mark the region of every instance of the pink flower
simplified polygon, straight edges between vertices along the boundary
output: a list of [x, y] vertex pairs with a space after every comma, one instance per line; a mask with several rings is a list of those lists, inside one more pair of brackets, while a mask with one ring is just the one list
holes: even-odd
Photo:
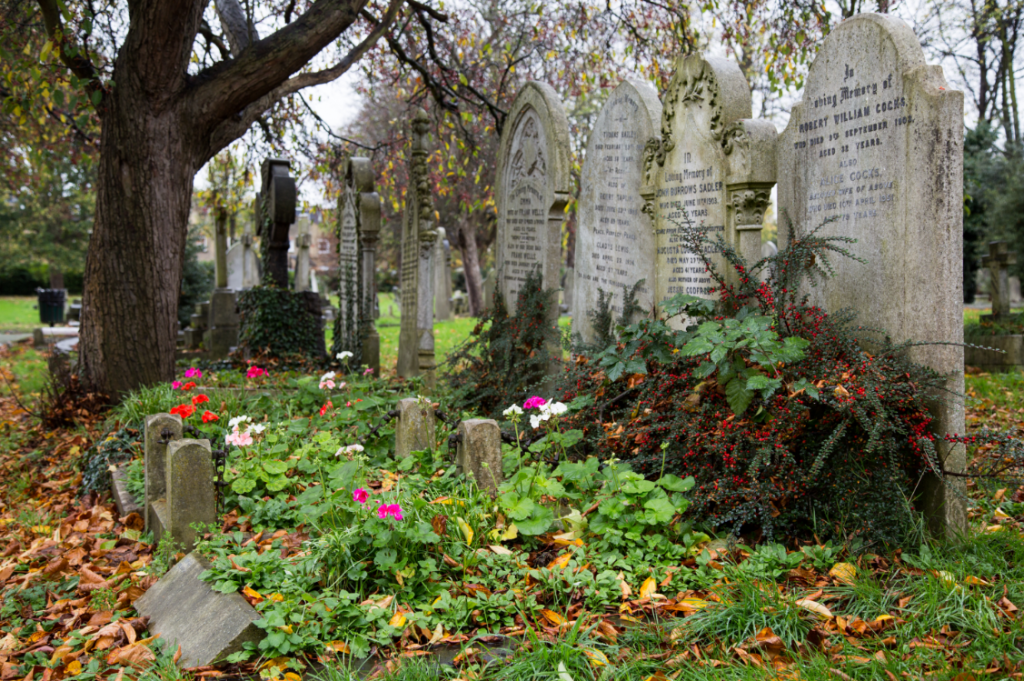
[[320, 382], [319, 387], [321, 390], [328, 389], [335, 389], [335, 384], [333, 380], [327, 379], [329, 380], [324, 380]]
[[181, 381], [173, 381], [172, 384], [172, 389], [176, 390], [181, 389], [182, 383]]
[[544, 406], [547, 402], [547, 400], [538, 396], [534, 396], [527, 399], [523, 406], [524, 410], [528, 410]]
[[389, 505], [383, 504], [378, 507], [377, 511], [379, 519], [387, 519], [389, 516]]
[[193, 367], [186, 370], [185, 375], [186, 378], [202, 378], [202, 371], [197, 368]]
[[264, 369], [260, 368], [256, 366], [250, 366], [248, 369], [246, 374], [247, 378], [256, 378], [265, 376], [269, 373]]
[[368, 500], [369, 496], [369, 492], [363, 488], [357, 488], [353, 493], [353, 500], [361, 504], [365, 504]]
[[364, 376], [369, 375], [373, 373], [373, 369], [369, 367], [363, 372], [363, 374]]
[[232, 433], [226, 436], [226, 443], [241, 447], [253, 445], [253, 438], [249, 432], [240, 432], [236, 430]]
[[400, 521], [404, 519], [401, 507], [397, 504], [392, 504], [387, 506], [387, 512], [396, 520]]

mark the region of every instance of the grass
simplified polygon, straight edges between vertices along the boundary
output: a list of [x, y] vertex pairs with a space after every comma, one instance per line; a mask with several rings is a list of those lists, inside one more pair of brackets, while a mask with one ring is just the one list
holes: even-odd
[[39, 313], [34, 307], [37, 301], [35, 296], [2, 296], [0, 300], [0, 332], [28, 332], [40, 326]]
[[0, 371], [7, 380], [0, 379], [0, 396], [7, 396], [11, 394], [11, 386], [20, 395], [29, 395], [38, 394], [46, 384], [48, 370], [45, 354], [29, 346], [22, 344], [17, 344], [7, 351], [0, 352]]

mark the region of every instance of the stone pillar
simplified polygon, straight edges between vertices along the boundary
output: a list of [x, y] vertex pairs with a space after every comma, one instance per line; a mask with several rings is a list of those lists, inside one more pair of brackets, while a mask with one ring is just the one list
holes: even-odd
[[288, 234], [290, 226], [295, 221], [296, 193], [295, 180], [289, 176], [290, 163], [283, 159], [266, 159], [261, 166], [262, 186], [260, 197], [260, 219], [259, 223], [266, 274], [274, 284], [283, 289], [288, 289], [288, 255], [289, 241]]
[[434, 289], [434, 313], [436, 321], [447, 321], [451, 319], [451, 307], [449, 290], [451, 279], [451, 275], [446, 256], [446, 232], [442, 227], [437, 230], [438, 236], [435, 243], [434, 260], [434, 272], [435, 276]]
[[989, 241], [989, 255], [983, 258], [982, 264], [990, 271], [990, 291], [992, 306], [992, 315], [983, 317], [998, 319], [1006, 317], [1010, 314], [1011, 304], [1010, 278], [1008, 268], [1017, 264], [1017, 257], [1015, 252], [1009, 251], [1007, 241]]
[[374, 322], [377, 316], [377, 299], [375, 254], [381, 225], [381, 199], [377, 193], [372, 191], [360, 193], [360, 231], [362, 264], [361, 269], [362, 282], [360, 288], [362, 299], [361, 313], [362, 343], [362, 362], [372, 370], [375, 377], [380, 376], [380, 338]]
[[214, 482], [215, 471], [209, 439], [198, 440], [186, 439], [172, 442], [166, 451], [167, 483], [166, 507], [168, 512], [169, 525], [166, 529], [171, 535], [176, 545], [180, 546], [185, 553], [192, 551], [198, 535], [192, 525], [196, 523], [212, 524], [217, 522], [216, 492]]
[[227, 213], [223, 210], [218, 210], [215, 225], [215, 286], [220, 289], [227, 288], [228, 284], [227, 259]]
[[[726, 184], [728, 213], [726, 238], [750, 267], [761, 259], [761, 233], [765, 211], [770, 203], [771, 192], [776, 182], [776, 146], [778, 134], [773, 123], [761, 119], [741, 119], [729, 126], [723, 134], [723, 145], [727, 160]], [[732, 282], [738, 282], [738, 275], [731, 267], [725, 272]]]
[[460, 422], [458, 429], [459, 441], [456, 456], [456, 465], [462, 474], [473, 477], [480, 488], [495, 492], [503, 480], [502, 465], [501, 432], [497, 422], [489, 419], [473, 419]]
[[144, 427], [144, 463], [145, 489], [144, 510], [146, 530], [154, 528], [152, 503], [165, 497], [167, 488], [166, 455], [169, 441], [181, 440], [183, 426], [181, 416], [160, 413], [146, 417]]
[[227, 358], [232, 348], [237, 346], [240, 326], [240, 315], [237, 308], [237, 293], [229, 289], [218, 289], [213, 292], [210, 303], [210, 328], [204, 335], [204, 347], [211, 359], [222, 359]]
[[311, 270], [310, 249], [312, 238], [310, 231], [310, 221], [307, 215], [299, 220], [298, 233], [296, 241], [297, 251], [294, 284], [294, 292], [301, 292], [312, 290], [310, 276]]
[[434, 450], [436, 440], [436, 424], [434, 410], [430, 403], [422, 403], [418, 398], [406, 398], [399, 401], [397, 407], [399, 414], [396, 429], [396, 457], [401, 458], [408, 457], [412, 451]]

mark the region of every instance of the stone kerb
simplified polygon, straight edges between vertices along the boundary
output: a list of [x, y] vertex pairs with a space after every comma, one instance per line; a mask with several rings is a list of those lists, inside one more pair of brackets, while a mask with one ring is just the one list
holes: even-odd
[[167, 489], [167, 479], [166, 456], [169, 442], [182, 439], [183, 424], [180, 416], [163, 413], [157, 413], [146, 418], [144, 426], [144, 460], [145, 494], [144, 502], [146, 530], [154, 529], [157, 522], [152, 505], [156, 501], [166, 497]]
[[164, 529], [171, 534], [176, 545], [189, 553], [194, 547], [197, 535], [193, 525], [198, 523], [205, 524], [215, 523], [217, 519], [216, 494], [214, 482], [215, 472], [211, 448], [209, 440], [184, 439], [171, 442], [167, 448], [167, 490], [166, 505], [170, 525]]
[[436, 440], [436, 419], [433, 407], [429, 402], [424, 402], [416, 398], [406, 398], [399, 401], [397, 407], [399, 413], [396, 428], [396, 457], [401, 458], [407, 457], [414, 451], [434, 450]]
[[[820, 236], [850, 236], [858, 241], [844, 246], [861, 260], [832, 257], [835, 275], [807, 289], [811, 303], [831, 312], [850, 307], [865, 324], [884, 329], [895, 340], [937, 341], [947, 344], [912, 347], [910, 358], [948, 376], [948, 394], [963, 394], [963, 337], [962, 299], [963, 94], [948, 87], [940, 67], [927, 64], [919, 41], [907, 24], [889, 15], [862, 14], [843, 21], [826, 37], [808, 73], [802, 102], [794, 106], [787, 128], [778, 138], [779, 226], [790, 225], [801, 235], [821, 225]], [[950, 531], [966, 526], [965, 508], [953, 492], [932, 479], [927, 481], [924, 505], [932, 529]], [[941, 399], [934, 424], [939, 435], [964, 431], [963, 404]], [[965, 454], [962, 446], [939, 450], [948, 471], [964, 470]], [[786, 245], [787, 229], [780, 229], [780, 249]]]
[[636, 293], [637, 301], [644, 310], [654, 310], [656, 242], [652, 218], [643, 212], [644, 202], [640, 195], [646, 142], [658, 134], [663, 109], [655, 87], [639, 79], [626, 79], [614, 89], [598, 115], [588, 140], [581, 176], [577, 230], [576, 269], [567, 271], [565, 297], [569, 313], [573, 315], [573, 334], [589, 342], [595, 340], [587, 312], [597, 309], [599, 289], [612, 296], [611, 306], [617, 321], [623, 310], [623, 287], [633, 288], [640, 280], [645, 280]]
[[[751, 97], [749, 87], [738, 65], [731, 61], [711, 56], [695, 54], [680, 58], [664, 97], [660, 138], [652, 138], [645, 146], [642, 191], [646, 214], [654, 216], [657, 251], [655, 301], [659, 307], [665, 299], [680, 293], [715, 299], [712, 280], [704, 271], [703, 260], [686, 246], [685, 239], [690, 229], [704, 227], [710, 240], [720, 235], [729, 243], [736, 243], [728, 226], [734, 217], [728, 209], [729, 154], [735, 149], [728, 134], [746, 133], [747, 127], [734, 124], [751, 116]], [[762, 133], [762, 125], [751, 125], [749, 131]], [[679, 327], [687, 320], [677, 317], [671, 322]], [[711, 254], [712, 259], [721, 266], [722, 256]]]
[[[558, 288], [561, 260], [561, 228], [572, 192], [568, 119], [561, 102], [553, 88], [545, 83], [527, 82], [517, 94], [504, 126], [499, 147], [496, 184], [496, 199], [498, 220], [497, 233], [496, 283], [511, 313], [515, 311], [518, 292], [530, 271], [540, 269], [544, 289]], [[552, 320], [557, 318], [558, 311], [552, 305]]]
[[501, 432], [497, 422], [489, 419], [469, 419], [461, 422], [458, 427], [459, 442], [457, 447], [456, 464], [461, 473], [472, 476], [480, 488], [494, 492], [503, 481], [501, 439]]

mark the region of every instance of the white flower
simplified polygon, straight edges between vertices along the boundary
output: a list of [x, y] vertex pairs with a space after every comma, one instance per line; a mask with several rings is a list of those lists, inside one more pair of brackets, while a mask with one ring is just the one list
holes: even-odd
[[339, 448], [335, 454], [336, 457], [340, 457], [344, 454], [358, 453], [364, 451], [364, 447], [359, 444], [354, 444]]
[[229, 425], [233, 430], [237, 430], [239, 425], [244, 422], [251, 421], [250, 417], [243, 415], [232, 418], [229, 421]]
[[332, 380], [336, 377], [336, 372], [330, 371], [321, 376], [320, 381], [322, 382]]
[[564, 403], [558, 402], [553, 403], [549, 403], [542, 408], [552, 415], [557, 416], [563, 414], [567, 411], [567, 407]]
[[248, 427], [247, 432], [260, 434], [266, 429], [266, 426], [262, 424], [253, 424]]
[[336, 355], [336, 359], [343, 361], [350, 358], [354, 356], [351, 351], [342, 351]]
[[510, 407], [503, 411], [503, 415], [510, 418], [514, 416], [518, 416], [523, 414], [523, 411], [518, 405], [514, 404], [510, 406]]
[[548, 420], [552, 416], [548, 413], [541, 412], [530, 416], [530, 422], [533, 429], [539, 428], [540, 424]]

